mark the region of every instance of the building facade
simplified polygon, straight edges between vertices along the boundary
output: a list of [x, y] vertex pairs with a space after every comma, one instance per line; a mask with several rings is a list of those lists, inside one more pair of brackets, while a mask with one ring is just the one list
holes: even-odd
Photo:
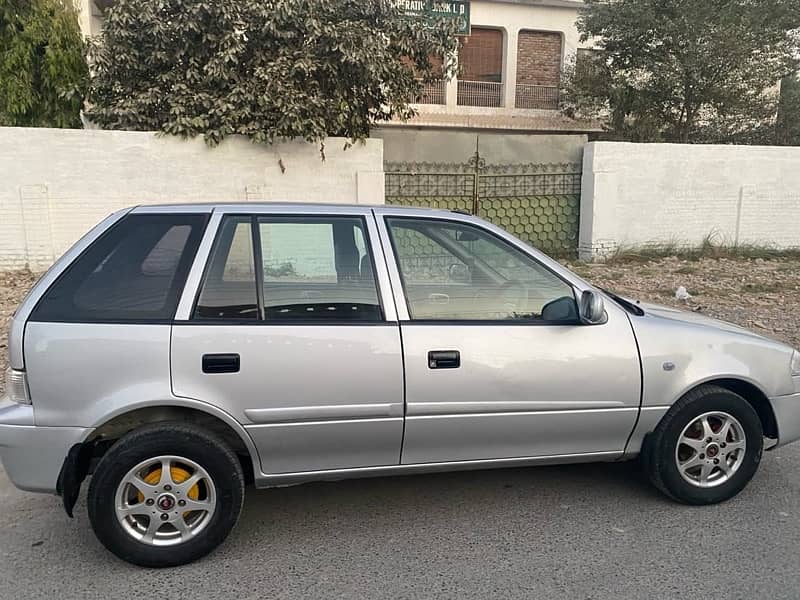
[[559, 88], [564, 68], [580, 50], [590, 48], [592, 44], [581, 44], [576, 24], [583, 0], [474, 0], [470, 2], [471, 34], [461, 38], [456, 59], [458, 64], [457, 76], [451, 80], [429, 84], [416, 107], [420, 113], [411, 123], [417, 126], [525, 131], [532, 132], [585, 132], [597, 130], [596, 124], [577, 122], [563, 117], [559, 112]]
[[[440, 81], [428, 85], [416, 106], [419, 115], [409, 123], [395, 125], [402, 126], [508, 130], [535, 132], [583, 132], [595, 130], [596, 126], [563, 118], [559, 112], [559, 86], [564, 66], [582, 48], [575, 22], [584, 0], [472, 0], [469, 4], [471, 34], [459, 38], [459, 49], [457, 53], [458, 75], [449, 81]], [[97, 35], [102, 29], [103, 13], [115, 0], [78, 0], [81, 11], [81, 28], [86, 36]]]

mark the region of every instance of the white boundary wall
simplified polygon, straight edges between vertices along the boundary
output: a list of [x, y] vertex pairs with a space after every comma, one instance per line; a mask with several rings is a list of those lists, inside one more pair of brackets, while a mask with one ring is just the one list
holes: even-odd
[[45, 269], [87, 230], [115, 210], [132, 205], [157, 203], [243, 201], [279, 201], [380, 204], [384, 202], [383, 141], [371, 139], [343, 151], [345, 140], [332, 138], [325, 141], [325, 162], [321, 158], [319, 146], [299, 141], [260, 147], [242, 138], [229, 138], [216, 148], [208, 148], [201, 139], [185, 140], [142, 132], [13, 128], [0, 128], [0, 269], [29, 268], [36, 271]]
[[800, 247], [800, 148], [770, 147], [618, 143], [614, 142], [592, 142], [585, 147], [584, 157], [579, 250], [582, 259], [601, 258], [619, 248], [665, 245], [670, 244], [697, 246], [710, 235], [715, 242], [727, 244], [753, 244], [785, 249]]

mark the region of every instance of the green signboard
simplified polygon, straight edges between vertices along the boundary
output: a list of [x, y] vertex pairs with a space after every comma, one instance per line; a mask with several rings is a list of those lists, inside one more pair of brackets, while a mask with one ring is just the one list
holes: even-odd
[[465, 36], [470, 34], [470, 6], [469, 1], [459, 0], [395, 0], [406, 15], [425, 21], [430, 21], [441, 18], [450, 18], [457, 19], [459, 26], [457, 34]]

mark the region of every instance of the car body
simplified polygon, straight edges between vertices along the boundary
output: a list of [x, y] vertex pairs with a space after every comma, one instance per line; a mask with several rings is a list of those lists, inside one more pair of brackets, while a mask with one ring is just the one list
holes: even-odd
[[[755, 472], [764, 436], [776, 446], [800, 439], [800, 358], [789, 346], [695, 313], [632, 302], [595, 288], [557, 262], [500, 229], [471, 215], [401, 207], [247, 203], [239, 204], [141, 206], [114, 213], [87, 234], [38, 281], [12, 318], [9, 336], [10, 382], [0, 406], [0, 457], [11, 480], [23, 490], [60, 493], [70, 515], [82, 481], [125, 436], [160, 423], [189, 423], [235, 454], [257, 488], [323, 480], [432, 471], [632, 459], [647, 449], [647, 439], [668, 437], [668, 423], [683, 419], [683, 453], [696, 443], [688, 427], [712, 425], [706, 445], [690, 456], [715, 457], [727, 445], [743, 447], [746, 430]], [[752, 475], [731, 481], [746, 455], [743, 448], [721, 467], [699, 466], [683, 475], [689, 496], [661, 482], [669, 495], [694, 503], [718, 501], [737, 493]], [[163, 560], [116, 552], [138, 564], [178, 564]], [[714, 409], [682, 418], [692, 401]], [[162, 492], [151, 500], [172, 508], [177, 499]], [[744, 401], [750, 414], [715, 401]], [[161, 542], [180, 545], [182, 537], [176, 533]], [[111, 492], [97, 491], [98, 508]], [[132, 527], [131, 540], [145, 535]]]

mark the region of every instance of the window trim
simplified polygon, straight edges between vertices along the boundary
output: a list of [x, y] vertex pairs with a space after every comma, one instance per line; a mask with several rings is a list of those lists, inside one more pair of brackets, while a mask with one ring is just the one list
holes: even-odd
[[[173, 323], [180, 309], [182, 296], [190, 279], [192, 268], [200, 253], [204, 238], [209, 229], [210, 214], [199, 212], [161, 212], [153, 213], [130, 210], [123, 214], [92, 240], [75, 256], [71, 258], [65, 266], [38, 296], [25, 322], [69, 324], [155, 325], [167, 325]], [[172, 284], [182, 269], [185, 271], [181, 285], [170, 285], [175, 289], [174, 307], [170, 317], [158, 318], [141, 317], [131, 318], [109, 317], [97, 317], [87, 318], [77, 317], [66, 319], [58, 318], [42, 319], [35, 316], [39, 308], [51, 290], [72, 273], [75, 267], [93, 248], [102, 243], [130, 219], [141, 217], [184, 217], [195, 216], [199, 218], [196, 230], [190, 231], [183, 254], [176, 267]], [[194, 239], [194, 248], [192, 252], [185, 251]], [[51, 269], [58, 265], [59, 259]]]
[[[179, 324], [200, 326], [205, 325], [282, 326], [371, 326], [396, 324], [396, 321], [388, 320], [380, 278], [376, 266], [377, 262], [367, 216], [363, 214], [284, 212], [271, 213], [267, 212], [237, 212], [221, 213], [209, 250], [204, 257], [203, 270], [197, 285], [189, 314], [186, 320], [181, 320]], [[347, 219], [360, 221], [366, 249], [370, 256], [373, 266], [372, 273], [380, 315], [379, 319], [369, 321], [333, 319], [266, 319], [263, 295], [264, 270], [259, 223], [263, 221], [272, 222], [290, 222], [296, 220], [329, 222], [338, 219]], [[254, 268], [256, 275], [258, 318], [253, 320], [241, 319], [198, 319], [195, 315], [200, 296], [208, 274], [216, 245], [226, 220], [237, 217], [249, 218], [253, 245]]]
[[[192, 323], [203, 324], [228, 323], [236, 321], [242, 324], [255, 324], [261, 321], [260, 315], [262, 311], [258, 311], [259, 316], [255, 319], [199, 319], [195, 316], [198, 304], [214, 258], [227, 219], [241, 218], [244, 223], [249, 223], [252, 244], [254, 239], [253, 228], [253, 221], [251, 215], [245, 214], [227, 214], [219, 218], [208, 249], [203, 256], [197, 256], [204, 261], [202, 271], [195, 289], [188, 319], [179, 321], [181, 324]], [[256, 289], [256, 301], [258, 304], [258, 289]], [[253, 247], [253, 258], [255, 261], [255, 247]], [[254, 274], [257, 269], [254, 262]]]
[[416, 216], [397, 214], [381, 214], [381, 218], [384, 230], [391, 249], [391, 257], [387, 255], [387, 261], [394, 261], [393, 266], [399, 278], [401, 295], [407, 314], [406, 318], [398, 317], [402, 323], [412, 325], [440, 325], [449, 326], [470, 325], [493, 326], [497, 325], [508, 326], [544, 326], [557, 327], [585, 325], [579, 318], [575, 321], [537, 321], [493, 319], [414, 319], [407, 294], [405, 277], [399, 263], [399, 257], [389, 220], [422, 221], [447, 224], [476, 229], [500, 242], [502, 246], [514, 249], [563, 283], [571, 290], [578, 310], [579, 310], [578, 291], [575, 285], [529, 253], [492, 231], [478, 224], [462, 220], [439, 217]]

